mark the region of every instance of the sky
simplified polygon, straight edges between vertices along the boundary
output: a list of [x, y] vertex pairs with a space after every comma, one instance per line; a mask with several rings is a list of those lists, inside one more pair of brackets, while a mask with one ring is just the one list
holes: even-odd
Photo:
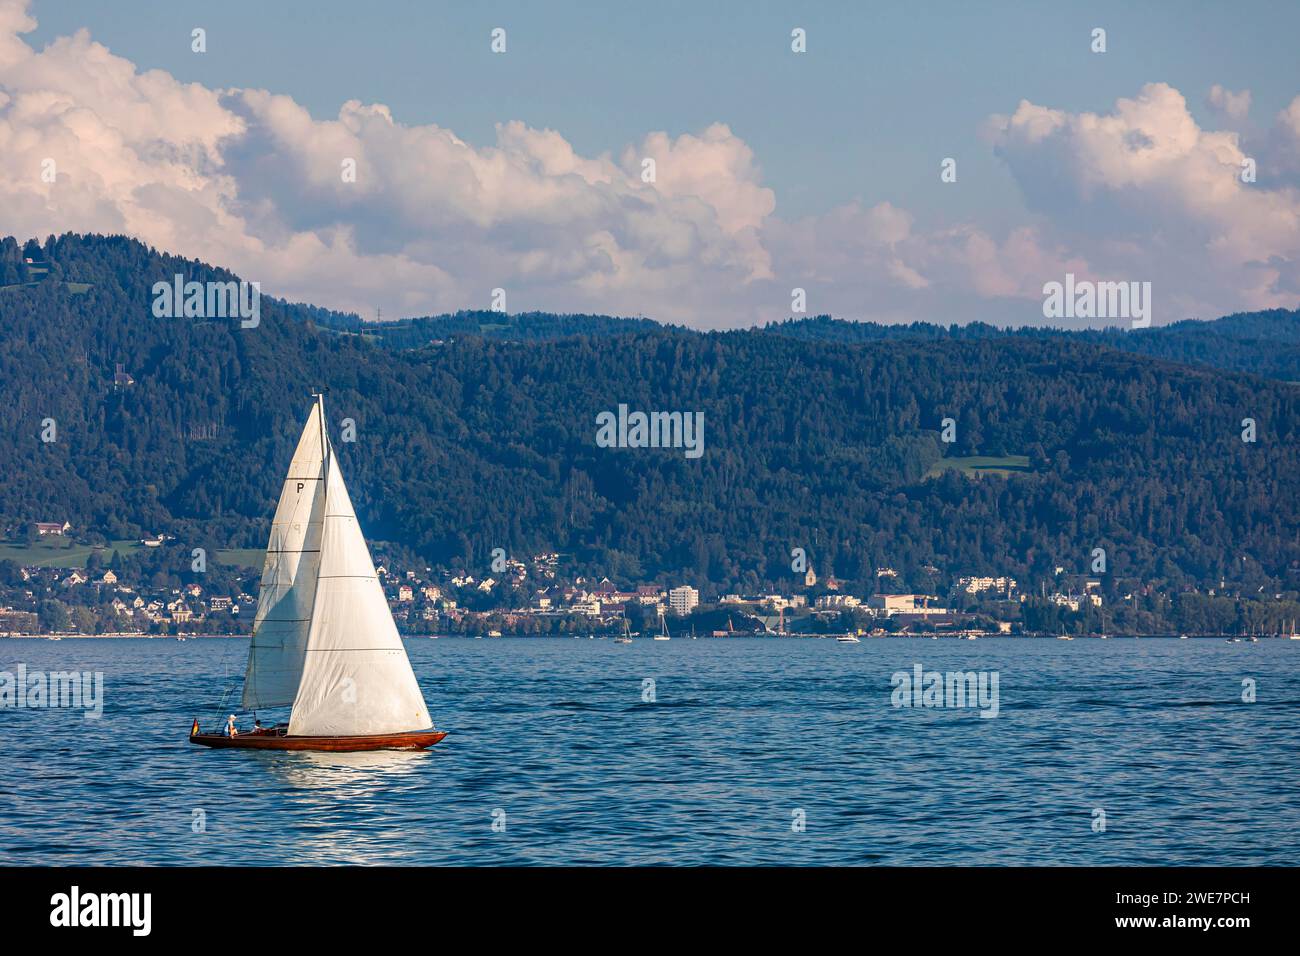
[[[227, 266], [274, 295], [386, 318], [490, 307], [499, 288], [509, 309], [634, 314], [704, 328], [745, 326], [789, 317], [795, 288], [803, 289], [808, 313], [872, 320], [1044, 324], [1044, 284], [1065, 279], [1150, 283], [1153, 324], [1300, 303], [1300, 57], [1300, 3], [921, 3], [607, 3], [251, 2], [199, 3], [0, 0], [0, 232], [24, 237], [68, 230], [128, 233], [163, 249]], [[806, 31], [806, 53], [792, 50], [793, 29]], [[493, 29], [505, 30], [505, 53], [492, 51]], [[1105, 53], [1092, 50], [1094, 28], [1105, 29]], [[955, 159], [955, 182], [940, 178], [944, 159]], [[1108, 324], [1107, 320], [1051, 320], [1061, 326]], [[204, 29], [205, 50], [194, 50], [193, 29]], [[1254, 182], [1241, 181], [1245, 161], [1254, 160]]]

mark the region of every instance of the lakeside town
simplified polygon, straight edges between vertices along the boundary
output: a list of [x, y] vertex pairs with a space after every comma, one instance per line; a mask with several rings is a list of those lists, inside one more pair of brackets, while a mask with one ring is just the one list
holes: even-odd
[[[522, 560], [497, 553], [486, 572], [416, 566], [377, 551], [377, 573], [399, 630], [406, 635], [525, 636], [611, 635], [624, 632], [708, 637], [1065, 636], [1169, 635], [1262, 637], [1290, 635], [1300, 614], [1300, 596], [1293, 592], [1248, 595], [1227, 586], [1205, 589], [1182, 587], [1169, 594], [1153, 585], [1075, 573], [1061, 567], [1034, 589], [1007, 575], [945, 574], [929, 564], [917, 570], [928, 587], [922, 591], [897, 568], [879, 567], [868, 581], [843, 581], [809, 567], [779, 588], [753, 594], [722, 591], [684, 581], [637, 583], [571, 572], [564, 555], [546, 551]], [[112, 544], [77, 538], [68, 522], [34, 522], [0, 555], [0, 637], [104, 636], [149, 637], [247, 635], [255, 617], [260, 568], [249, 565], [257, 552], [242, 552], [244, 563], [203, 559], [165, 534]], [[52, 555], [77, 555], [85, 551], [83, 566], [54, 566]], [[48, 563], [24, 563], [26, 555]]]

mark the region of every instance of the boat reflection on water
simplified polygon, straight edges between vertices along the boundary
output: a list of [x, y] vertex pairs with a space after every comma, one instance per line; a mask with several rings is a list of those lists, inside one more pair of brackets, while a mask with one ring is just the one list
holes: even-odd
[[354, 799], [400, 786], [400, 778], [414, 774], [426, 765], [432, 755], [426, 750], [382, 750], [351, 752], [300, 751], [294, 752], [262, 752], [268, 771], [293, 790], [335, 791], [340, 798]]
[[439, 759], [433, 751], [387, 751], [347, 752], [287, 751], [240, 751], [266, 768], [266, 792], [269, 804], [285, 811], [296, 821], [276, 837], [279, 863], [290, 866], [393, 865], [413, 862], [408, 848], [410, 833], [427, 822], [427, 805], [436, 800], [433, 760]]

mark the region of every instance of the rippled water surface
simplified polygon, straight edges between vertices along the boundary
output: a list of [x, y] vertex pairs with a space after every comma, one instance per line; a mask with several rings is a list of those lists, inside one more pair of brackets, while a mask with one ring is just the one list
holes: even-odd
[[[243, 670], [246, 640], [0, 640], [0, 669], [103, 671], [106, 703], [102, 720], [84, 720], [76, 711], [0, 709], [0, 864], [1295, 864], [1300, 851], [1300, 642], [1227, 643], [1207, 640], [876, 640], [850, 645], [824, 640], [678, 639], [621, 646], [606, 639], [409, 639], [406, 645], [435, 721], [450, 736], [430, 752], [339, 755], [208, 750], [185, 742], [192, 715], [212, 721], [220, 694]], [[975, 711], [891, 707], [891, 675], [916, 663], [928, 670], [986, 670], [999, 674], [1000, 715], [982, 720]], [[1256, 702], [1241, 701], [1246, 678], [1256, 681]], [[1105, 832], [1093, 832], [1096, 809], [1105, 811]], [[654, 702], [642, 701], [645, 680], [654, 680]], [[492, 830], [495, 811], [504, 811], [505, 832]], [[791, 826], [802, 809], [805, 832]]]

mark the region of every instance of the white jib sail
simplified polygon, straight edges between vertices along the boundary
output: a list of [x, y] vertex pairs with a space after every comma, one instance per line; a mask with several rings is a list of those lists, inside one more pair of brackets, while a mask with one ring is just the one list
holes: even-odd
[[294, 736], [347, 736], [397, 733], [431, 728], [432, 722], [377, 576], [337, 462], [327, 438], [326, 499], [318, 579], [305, 661], [287, 732]]
[[322, 427], [320, 406], [314, 404], [290, 465], [274, 517], [266, 554], [245, 677], [242, 704], [245, 710], [290, 705], [295, 698], [303, 669], [318, 573], [324, 506]]

